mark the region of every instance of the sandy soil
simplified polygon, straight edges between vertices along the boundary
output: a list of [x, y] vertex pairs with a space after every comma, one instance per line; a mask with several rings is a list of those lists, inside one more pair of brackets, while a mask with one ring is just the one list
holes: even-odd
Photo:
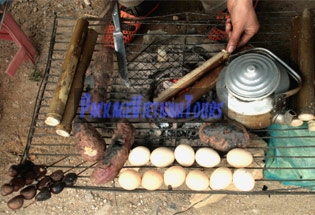
[[[78, 17], [86, 14], [99, 16], [104, 8], [102, 0], [91, 0], [91, 6], [87, 6], [83, 0], [54, 1], [38, 0], [16, 0], [12, 5], [10, 11], [34, 44], [40, 55], [36, 65], [27, 62], [22, 65], [14, 77], [9, 77], [4, 71], [16, 51], [14, 44], [7, 41], [0, 41], [0, 120], [1, 124], [0, 129], [0, 185], [10, 180], [6, 173], [9, 166], [20, 161], [20, 155], [24, 149], [31, 121], [34, 104], [39, 85], [40, 76], [44, 71], [50, 37], [53, 13], [74, 17]], [[191, 195], [185, 194], [161, 193], [132, 193], [108, 192], [74, 189], [66, 189], [60, 194], [44, 202], [38, 202], [31, 204], [31, 200], [25, 203], [26, 207], [16, 211], [10, 210], [5, 203], [11, 198], [0, 196], [0, 214], [75, 214], [79, 215], [88, 214], [153, 214], [227, 214], [313, 214], [315, 209], [314, 196], [278, 195], [267, 196], [243, 195], [230, 195], [215, 203], [198, 208], [190, 207], [190, 201]], [[293, 6], [291, 1], [281, 1], [283, 10]], [[310, 5], [315, 6], [314, 1], [305, 1]]]

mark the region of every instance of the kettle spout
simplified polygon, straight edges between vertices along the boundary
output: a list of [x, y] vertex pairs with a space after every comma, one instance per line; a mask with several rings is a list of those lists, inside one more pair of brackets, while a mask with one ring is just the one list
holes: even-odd
[[282, 113], [275, 114], [275, 115], [272, 120], [273, 123], [276, 124], [287, 125], [291, 125], [291, 124], [293, 120], [296, 116], [297, 114], [292, 110], [287, 110], [286, 112]]

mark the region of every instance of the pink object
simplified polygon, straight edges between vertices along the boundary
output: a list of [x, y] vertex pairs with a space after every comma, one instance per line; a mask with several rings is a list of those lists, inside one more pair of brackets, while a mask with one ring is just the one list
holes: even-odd
[[17, 45], [19, 49], [10, 63], [6, 71], [6, 73], [10, 75], [10, 76], [14, 76], [17, 70], [21, 63], [25, 61], [26, 59], [30, 59], [33, 64], [35, 64], [35, 62], [38, 56], [38, 54], [33, 45], [17, 23], [16, 22], [10, 13], [7, 11], [4, 16], [3, 19], [2, 24], [0, 27], [0, 39], [14, 41], [16, 45]]

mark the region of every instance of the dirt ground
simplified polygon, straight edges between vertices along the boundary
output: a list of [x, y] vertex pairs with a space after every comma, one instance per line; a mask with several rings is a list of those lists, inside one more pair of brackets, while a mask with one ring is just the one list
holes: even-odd
[[[16, 48], [13, 43], [1, 40], [0, 45], [0, 146], [0, 185], [10, 180], [6, 173], [8, 167], [20, 161], [20, 155], [24, 149], [32, 117], [32, 113], [41, 77], [44, 71], [51, 32], [50, 31], [54, 12], [61, 16], [79, 17], [86, 14], [97, 16], [104, 10], [104, 0], [90, 0], [91, 5], [87, 6], [83, 0], [57, 0], [53, 1], [39, 0], [15, 0], [10, 9], [11, 13], [35, 46], [39, 53], [39, 59], [35, 66], [29, 62], [23, 63], [14, 77], [7, 76], [4, 71], [15, 53]], [[163, 215], [174, 214], [279, 214], [314, 214], [315, 209], [314, 196], [292, 195], [230, 195], [213, 204], [198, 208], [190, 207], [190, 195], [186, 194], [160, 193], [128, 193], [93, 191], [87, 190], [67, 189], [57, 196], [54, 196], [48, 201], [31, 204], [31, 201], [25, 203], [25, 207], [17, 211], [10, 210], [6, 204], [10, 197], [0, 197], [0, 214], [75, 214], [79, 215], [88, 214], [147, 214], [154, 215], [159, 214]], [[315, 8], [315, 1], [288, 1], [274, 1], [279, 10], [287, 10], [309, 6]], [[175, 7], [169, 10], [176, 11]]]

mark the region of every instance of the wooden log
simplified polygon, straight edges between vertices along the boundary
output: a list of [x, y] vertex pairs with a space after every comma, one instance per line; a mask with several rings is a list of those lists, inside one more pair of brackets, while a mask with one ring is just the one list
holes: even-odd
[[63, 64], [62, 69], [61, 75], [59, 77], [53, 96], [52, 100], [50, 103], [49, 110], [45, 122], [47, 125], [54, 126], [58, 125], [63, 115], [73, 79], [74, 76], [77, 69], [78, 64], [85, 39], [88, 29], [88, 21], [84, 18], [79, 18], [76, 23], [73, 32], [67, 51]]
[[205, 73], [213, 69], [221, 64], [227, 60], [229, 56], [229, 53], [224, 50], [222, 50], [222, 51], [212, 57], [200, 66], [195, 69], [180, 79], [174, 84], [169, 88], [159, 94], [157, 98], [154, 99], [155, 102], [165, 102], [177, 95], [180, 92], [184, 89], [190, 86], [203, 76]]
[[305, 9], [302, 13], [300, 17], [300, 32], [298, 40], [298, 64], [301, 75], [302, 76], [303, 84], [297, 96], [296, 111], [300, 120], [307, 121], [314, 119], [315, 108], [314, 105], [314, 60], [315, 55], [314, 52], [314, 30], [313, 15], [310, 9]]
[[[197, 100], [198, 100], [205, 94], [215, 87], [218, 78], [220, 73], [224, 66], [220, 66], [214, 69], [199, 80], [187, 91], [177, 97], [172, 101], [175, 103], [179, 103], [183, 102], [185, 111], [187, 108], [187, 102], [185, 102], [185, 96], [187, 95], [192, 96], [192, 99], [190, 105], [194, 104]], [[165, 112], [168, 112], [167, 108]]]
[[92, 29], [88, 29], [88, 33], [87, 34], [78, 66], [75, 77], [74, 77], [65, 109], [62, 119], [59, 125], [57, 125], [56, 133], [61, 136], [65, 137], [69, 137], [72, 129], [72, 122], [78, 108], [84, 85], [85, 73], [89, 65], [91, 60], [98, 35], [96, 31]]

